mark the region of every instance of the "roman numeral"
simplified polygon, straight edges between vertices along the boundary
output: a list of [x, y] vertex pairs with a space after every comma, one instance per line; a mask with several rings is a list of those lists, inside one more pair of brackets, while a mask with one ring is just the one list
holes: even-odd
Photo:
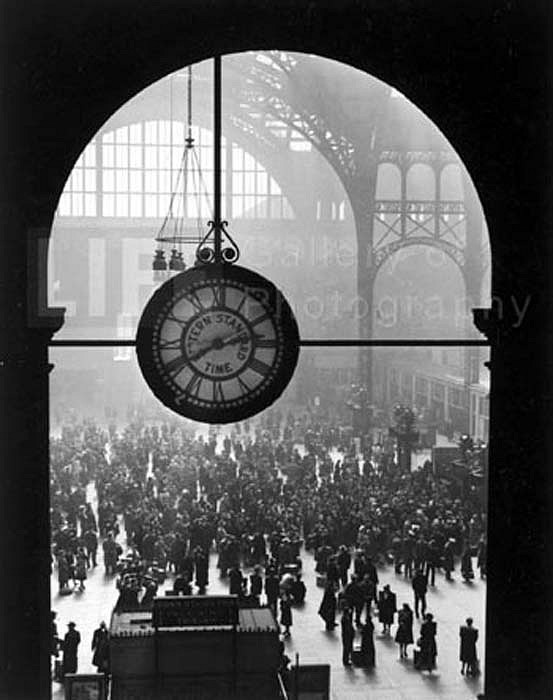
[[248, 295], [246, 294], [244, 294], [241, 300], [239, 305], [236, 310], [238, 312], [240, 312], [246, 301], [248, 297]]
[[257, 373], [261, 375], [265, 375], [271, 370], [271, 366], [260, 360], [255, 357], [249, 363], [248, 367]]
[[222, 383], [221, 381], [214, 381], [213, 384], [213, 402], [221, 401], [225, 401], [225, 397], [223, 392]]
[[220, 307], [226, 307], [226, 292], [227, 290], [225, 285], [221, 285], [219, 286], [213, 286], [212, 290], [214, 297], [213, 306]]
[[251, 387], [245, 382], [243, 380], [239, 375], [237, 378], [240, 388], [241, 389], [243, 393], [248, 393], [251, 391]]
[[185, 391], [190, 394], [197, 397], [199, 394], [200, 388], [203, 381], [203, 377], [198, 374], [194, 374], [186, 386]]
[[167, 314], [167, 320], [173, 321], [182, 326], [186, 326], [186, 321], [183, 320], [177, 317], [172, 313]]
[[274, 338], [270, 338], [264, 339], [266, 338], [260, 338], [256, 337], [255, 341], [255, 346], [258, 348], [275, 348], [276, 346], [276, 339]]
[[252, 327], [257, 325], [270, 318], [268, 314], [266, 312], [261, 315], [254, 319], [254, 320], [250, 321], [250, 324]]
[[201, 301], [195, 292], [192, 291], [187, 294], [186, 298], [193, 307], [199, 312], [205, 311], [205, 308]]
[[185, 355], [180, 355], [172, 360], [166, 364], [166, 369], [173, 377], [173, 378], [177, 376], [188, 363], [188, 359]]
[[176, 338], [178, 339], [161, 341], [159, 344], [159, 350], [169, 350], [173, 349], [176, 350], [180, 349], [180, 345], [181, 343], [180, 338]]

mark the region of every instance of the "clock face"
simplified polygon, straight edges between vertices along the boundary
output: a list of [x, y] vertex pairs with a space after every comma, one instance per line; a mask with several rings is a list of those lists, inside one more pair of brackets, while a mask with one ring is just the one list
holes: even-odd
[[239, 266], [209, 264], [188, 270], [169, 280], [150, 299], [140, 320], [136, 342], [138, 360], [144, 377], [154, 393], [164, 404], [181, 415], [203, 422], [224, 423], [241, 420], [266, 408], [281, 394], [293, 375], [299, 352], [299, 333], [292, 311], [283, 296], [272, 283], [259, 275]]

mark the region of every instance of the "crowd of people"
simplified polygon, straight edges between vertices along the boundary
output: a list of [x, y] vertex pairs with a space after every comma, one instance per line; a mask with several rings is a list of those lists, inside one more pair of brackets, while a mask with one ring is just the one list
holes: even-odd
[[[413, 616], [423, 618], [415, 656], [419, 668], [433, 669], [436, 656], [436, 623], [427, 611], [426, 588], [435, 586], [437, 570], [450, 579], [459, 560], [463, 578], [473, 577], [472, 560], [475, 555], [481, 578], [486, 576], [486, 521], [482, 496], [475, 488], [464, 489], [463, 498], [449, 481], [434, 475], [430, 463], [409, 473], [402, 473], [394, 462], [394, 445], [385, 438], [374, 444], [374, 435], [360, 441], [347, 426], [337, 425], [309, 412], [283, 414], [274, 408], [252, 423], [237, 424], [218, 442], [216, 434], [195, 436], [194, 427], [183, 421], [148, 423], [137, 414], [123, 429], [85, 421], [65, 425], [51, 443], [51, 501], [52, 563], [62, 595], [85, 589], [88, 570], [99, 565], [98, 550], [102, 551], [105, 574], [116, 578], [119, 610], [150, 609], [159, 586], [170, 576], [175, 593], [205, 593], [209, 585], [209, 558], [215, 550], [220, 577], [228, 578], [229, 592], [239, 596], [242, 605], [269, 605], [287, 636], [291, 634], [294, 605], [302, 604], [307, 592], [302, 576], [306, 550], [314, 555], [318, 583], [323, 589], [319, 612], [328, 631], [334, 629], [339, 612], [345, 665], [356, 659], [364, 666], [375, 665], [373, 610], [387, 634], [398, 619], [395, 637], [402, 658], [406, 658], [408, 645], [413, 644]], [[379, 591], [378, 568], [391, 565], [397, 574], [412, 582], [414, 611], [405, 603], [398, 612], [395, 595], [387, 585]], [[356, 626], [361, 632], [361, 649], [354, 648]], [[97, 508], [91, 507], [91, 483], [97, 500]], [[473, 663], [463, 669], [472, 673]]]

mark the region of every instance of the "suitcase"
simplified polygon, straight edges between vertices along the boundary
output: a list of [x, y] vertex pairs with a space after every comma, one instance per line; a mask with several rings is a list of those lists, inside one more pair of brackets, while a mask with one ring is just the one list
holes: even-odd
[[354, 647], [353, 651], [351, 656], [353, 665], [357, 667], [362, 667], [363, 665], [363, 656], [360, 647]]
[[326, 574], [317, 574], [316, 577], [316, 585], [321, 588], [327, 587], [326, 586], [327, 579]]

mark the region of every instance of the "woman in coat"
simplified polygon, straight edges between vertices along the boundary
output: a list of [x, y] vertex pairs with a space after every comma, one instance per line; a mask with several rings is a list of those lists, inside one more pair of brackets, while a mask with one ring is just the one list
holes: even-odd
[[430, 612], [424, 615], [424, 621], [421, 626], [420, 633], [420, 639], [419, 643], [420, 649], [419, 665], [418, 666], [419, 670], [427, 670], [430, 672], [434, 669], [436, 665], [437, 647], [436, 642], [437, 624], [433, 620], [433, 616]]
[[64, 592], [68, 586], [69, 581], [70, 577], [70, 569], [65, 552], [60, 550], [57, 556], [58, 576], [59, 592], [60, 594]]
[[478, 637], [478, 630], [473, 627], [473, 618], [466, 618], [466, 625], [460, 627], [460, 660], [462, 664], [461, 671], [462, 674], [466, 673], [472, 675], [477, 674], [477, 659], [476, 644]]
[[336, 625], [335, 619], [337, 603], [334, 585], [331, 583], [327, 583], [324, 593], [323, 598], [318, 611], [319, 616], [325, 621], [326, 629], [328, 631], [332, 631]]
[[290, 635], [290, 628], [292, 625], [292, 620], [291, 599], [287, 594], [283, 594], [280, 603], [280, 614], [281, 612], [280, 621], [281, 625], [285, 628], [284, 636], [289, 637]]
[[407, 648], [409, 644], [413, 644], [413, 613], [408, 604], [404, 603], [398, 614], [398, 627], [396, 632], [395, 641], [399, 644], [400, 654], [400, 659], [407, 658], [408, 654]]
[[461, 572], [463, 579], [467, 582], [474, 578], [474, 573], [472, 564], [472, 560], [470, 547], [467, 543], [463, 551], [461, 559]]
[[79, 582], [79, 590], [84, 591], [85, 587], [84, 582], [87, 578], [87, 574], [88, 558], [83, 548], [79, 546], [76, 556], [74, 579]]
[[374, 628], [374, 624], [368, 614], [366, 621], [361, 630], [361, 653], [363, 661], [363, 667], [369, 668], [373, 668], [375, 664]]

